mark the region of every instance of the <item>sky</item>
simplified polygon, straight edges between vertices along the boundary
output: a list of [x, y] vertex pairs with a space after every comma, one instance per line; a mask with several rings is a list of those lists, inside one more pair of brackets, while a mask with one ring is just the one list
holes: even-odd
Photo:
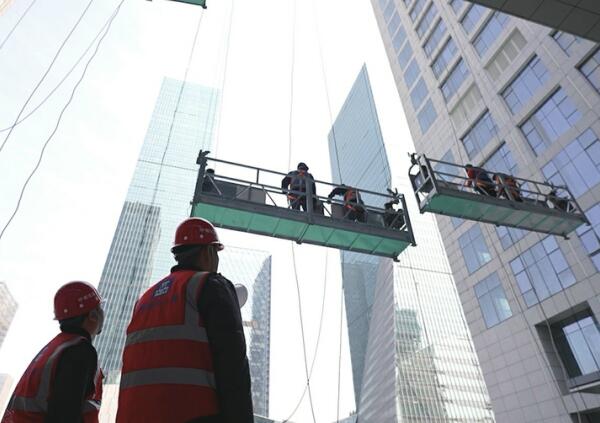
[[[0, 353], [0, 370], [18, 378], [36, 352], [58, 331], [52, 316], [52, 298], [57, 288], [71, 279], [98, 282], [163, 77], [183, 79], [196, 25], [203, 13], [199, 36], [187, 80], [223, 89], [215, 152], [218, 158], [285, 172], [299, 161], [306, 161], [317, 179], [330, 180], [327, 134], [364, 62], [367, 66], [385, 141], [394, 147], [388, 150], [392, 167], [414, 149], [370, 3], [364, 0], [330, 0], [326, 1], [268, 0], [253, 2], [237, 0], [208, 0], [208, 9], [162, 0], [126, 0], [49, 145], [40, 167], [30, 182], [17, 215], [0, 240], [0, 280], [6, 282], [20, 306]], [[341, 281], [338, 251], [303, 245], [294, 247], [301, 298], [309, 365], [315, 352], [324, 284], [327, 280], [322, 332], [312, 381], [315, 421], [336, 421], [337, 403]], [[222, 241], [227, 245], [264, 250], [272, 253], [271, 418], [288, 418], [303, 390], [305, 377], [291, 242], [220, 230]], [[38, 0], [0, 51], [0, 129], [10, 127], [88, 0]], [[15, 207], [20, 191], [75, 84], [83, 69], [83, 61], [41, 109], [14, 129], [0, 153], [0, 229], [7, 222]], [[52, 90], [88, 46], [120, 0], [94, 0], [25, 111], [32, 110]], [[345, 319], [343, 323], [339, 417], [355, 410]], [[31, 1], [16, 0], [0, 16], [0, 43]], [[300, 423], [314, 420], [306, 398], [292, 420]], [[4, 142], [9, 131], [0, 132], [0, 143]]]

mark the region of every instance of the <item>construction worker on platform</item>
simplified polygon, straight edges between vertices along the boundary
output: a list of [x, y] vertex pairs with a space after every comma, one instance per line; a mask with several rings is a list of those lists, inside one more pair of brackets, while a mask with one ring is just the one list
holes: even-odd
[[465, 186], [472, 187], [474, 191], [480, 194], [489, 196], [496, 197], [496, 192], [494, 184], [491, 179], [488, 173], [483, 169], [479, 167], [475, 167], [470, 164], [465, 164], [465, 170], [468, 178], [465, 182]]
[[147, 290], [136, 303], [127, 332], [123, 360], [118, 409], [116, 421], [122, 423], [249, 423], [254, 422], [249, 367], [240, 311], [240, 300], [233, 283], [217, 272], [219, 261], [218, 253], [223, 247], [212, 224], [203, 218], [188, 218], [176, 230], [172, 251], [177, 262], [169, 274]]
[[308, 167], [303, 161], [297, 164], [297, 170], [291, 171], [283, 178], [281, 184], [282, 192], [286, 194], [291, 208], [295, 210], [300, 210], [301, 207], [305, 212], [307, 209], [306, 196], [300, 193], [307, 193], [307, 184], [311, 184], [314, 209], [316, 209], [318, 205], [316, 199], [316, 187], [313, 176], [308, 171]]
[[511, 199], [518, 202], [522, 202], [521, 193], [519, 185], [513, 176], [503, 173], [495, 173], [493, 177], [497, 188], [497, 197], [502, 198]]
[[97, 353], [92, 344], [94, 337], [101, 332], [104, 319], [101, 297], [96, 289], [88, 283], [76, 281], [65, 284], [56, 292], [54, 300], [54, 314], [60, 325], [60, 332], [34, 358], [18, 383], [10, 399], [1, 422], [6, 423], [97, 423], [102, 395], [102, 373], [98, 366]]
[[346, 211], [345, 216], [348, 220], [366, 222], [366, 217], [364, 204], [357, 189], [341, 184], [342, 185], [333, 189], [328, 196], [329, 200], [338, 195], [343, 196], [344, 202], [344, 207]]

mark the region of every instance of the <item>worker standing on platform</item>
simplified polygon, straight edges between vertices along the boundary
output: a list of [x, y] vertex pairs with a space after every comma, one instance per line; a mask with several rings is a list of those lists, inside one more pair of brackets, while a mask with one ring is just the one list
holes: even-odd
[[329, 200], [338, 195], [343, 196], [344, 202], [344, 207], [346, 211], [345, 215], [347, 219], [355, 221], [365, 222], [366, 218], [364, 204], [357, 189], [342, 184], [342, 185], [333, 189], [328, 196]]
[[470, 164], [465, 165], [465, 170], [468, 178], [465, 182], [465, 185], [474, 189], [474, 191], [480, 194], [489, 196], [496, 197], [496, 191], [494, 185], [488, 173], [483, 169], [479, 167], [475, 167]]
[[307, 209], [306, 196], [300, 193], [307, 193], [307, 184], [311, 184], [313, 199], [313, 205], [317, 206], [316, 195], [316, 187], [313, 176], [308, 171], [308, 167], [303, 161], [297, 164], [297, 170], [291, 171], [283, 178], [281, 184], [282, 192], [287, 195], [290, 207], [295, 210], [300, 210], [301, 207], [305, 212]]
[[172, 251], [178, 264], [171, 269], [171, 273], [147, 290], [136, 303], [128, 329], [124, 352], [117, 421], [123, 423], [250, 423], [254, 422], [249, 367], [240, 311], [240, 301], [234, 285], [217, 271], [219, 262], [218, 251], [223, 249], [213, 225], [205, 219], [189, 218], [178, 226]]
[[6, 423], [36, 422], [51, 423], [80, 422], [89, 423], [98, 422], [98, 417], [102, 394], [102, 373], [98, 366], [96, 351], [92, 344], [93, 338], [101, 332], [104, 319], [101, 297], [93, 286], [85, 282], [70, 282], [61, 287], [54, 296], [54, 318], [59, 321], [61, 332], [37, 354], [19, 381], [11, 397], [1, 422]]

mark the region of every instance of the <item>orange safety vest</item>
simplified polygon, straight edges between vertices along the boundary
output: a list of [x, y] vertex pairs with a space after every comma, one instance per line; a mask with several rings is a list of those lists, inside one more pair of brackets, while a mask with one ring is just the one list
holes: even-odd
[[[61, 332], [41, 350], [33, 360], [18, 383], [10, 400], [1, 423], [43, 423], [47, 414], [48, 402], [51, 392], [57, 364], [62, 354], [67, 348], [83, 342], [88, 342], [86, 338], [80, 335]], [[98, 366], [94, 382], [94, 391], [86, 399], [83, 405], [82, 414], [84, 423], [97, 423], [102, 396], [102, 372]]]
[[116, 422], [166, 423], [187, 421], [203, 416], [217, 415], [219, 411], [212, 362], [212, 356], [204, 324], [197, 307], [208, 272], [176, 271], [148, 289], [137, 302], [127, 332], [123, 361], [118, 410]]
[[344, 197], [345, 207], [348, 208], [353, 209], [357, 204], [358, 202], [357, 191], [351, 188], [347, 188], [345, 194], [344, 192]]

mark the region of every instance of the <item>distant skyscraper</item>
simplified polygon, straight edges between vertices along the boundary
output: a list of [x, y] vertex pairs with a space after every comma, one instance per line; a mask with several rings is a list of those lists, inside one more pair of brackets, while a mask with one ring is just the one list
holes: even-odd
[[241, 310], [243, 321], [252, 382], [252, 393], [254, 409], [254, 413], [261, 416], [268, 417], [269, 413], [270, 344], [271, 290], [271, 255], [265, 252], [231, 247], [227, 247], [220, 254], [219, 271], [234, 283], [244, 284], [248, 290], [249, 296], [247, 302]]
[[[414, 210], [411, 215], [418, 245], [402, 253], [397, 264], [390, 260], [342, 251], [342, 266], [349, 339], [359, 422], [494, 422], [485, 387], [464, 319], [455, 287], [435, 223], [429, 216], [419, 216]], [[332, 172], [336, 184], [342, 183], [378, 192], [391, 188], [392, 177], [372, 95], [367, 70], [363, 67], [338, 116], [329, 137]], [[381, 207], [375, 198], [362, 197], [366, 203]]]
[[118, 384], [126, 329], [135, 302], [141, 293], [153, 282], [168, 274], [173, 262], [170, 250], [176, 226], [189, 215], [197, 174], [196, 158], [200, 149], [210, 149], [213, 141], [213, 128], [218, 97], [217, 90], [187, 83], [177, 104], [183, 82], [166, 78], [163, 82], [112, 242], [99, 285], [99, 291], [106, 300], [106, 321], [103, 333], [96, 341], [100, 362], [106, 374], [105, 384]]
[[[526, 231], [441, 216], [436, 216], [498, 422], [600, 422], [600, 326], [600, 127], [600, 48], [592, 42], [461, 0], [371, 0], [417, 151], [433, 158], [463, 164], [467, 162], [523, 178], [568, 186], [592, 224], [580, 227], [566, 240]], [[472, 0], [560, 26], [592, 35], [591, 19], [572, 8], [582, 8], [598, 19], [597, 2], [580, 2]], [[418, 236], [421, 228], [414, 224]]]
[[0, 374], [0, 415], [4, 415], [5, 408], [12, 393], [12, 386], [13, 380], [10, 375], [6, 374]]
[[16, 313], [18, 305], [15, 300], [12, 296], [7, 287], [6, 283], [0, 281], [0, 349], [7, 334], [12, 321]]

